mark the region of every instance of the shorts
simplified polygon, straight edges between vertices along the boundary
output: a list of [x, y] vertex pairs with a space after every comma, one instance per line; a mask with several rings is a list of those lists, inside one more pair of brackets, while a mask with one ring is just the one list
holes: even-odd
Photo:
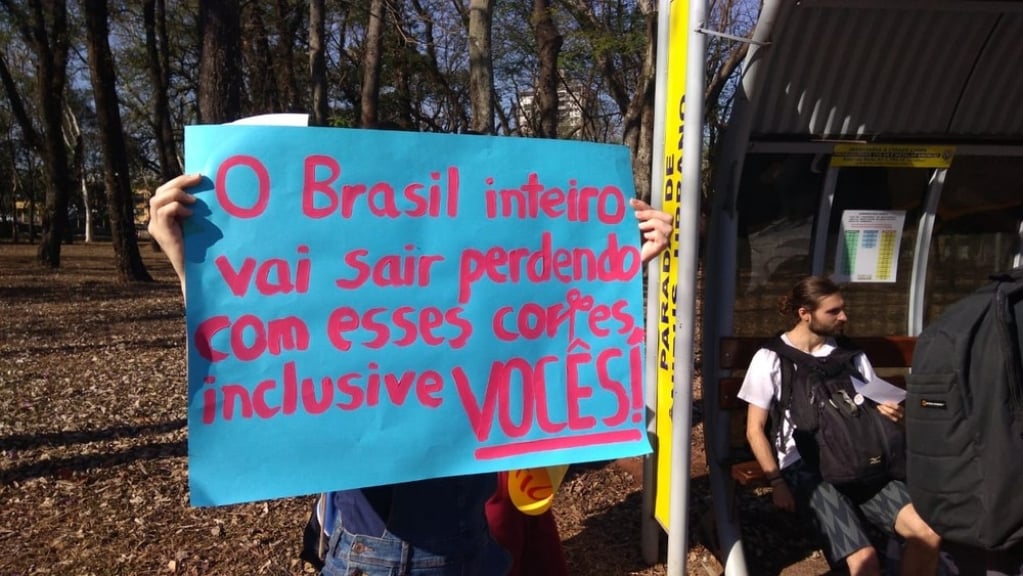
[[870, 496], [856, 502], [822, 479], [817, 471], [798, 461], [783, 469], [782, 473], [795, 499], [801, 514], [811, 513], [815, 525], [825, 540], [824, 552], [831, 561], [837, 563], [856, 551], [872, 544], [861, 522], [861, 515], [872, 524], [889, 535], [895, 535], [894, 527], [897, 514], [911, 502], [904, 482], [892, 480]]

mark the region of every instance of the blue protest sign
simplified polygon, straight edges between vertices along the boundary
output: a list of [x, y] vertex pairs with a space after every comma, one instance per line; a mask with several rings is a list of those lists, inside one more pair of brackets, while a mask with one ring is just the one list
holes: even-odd
[[639, 235], [628, 201], [634, 194], [626, 147], [564, 141], [365, 130], [227, 125], [186, 128], [186, 171], [204, 174], [193, 216], [185, 222], [188, 361], [189, 472], [193, 505], [216, 505], [453, 475], [624, 457], [648, 452], [642, 391], [643, 329]]

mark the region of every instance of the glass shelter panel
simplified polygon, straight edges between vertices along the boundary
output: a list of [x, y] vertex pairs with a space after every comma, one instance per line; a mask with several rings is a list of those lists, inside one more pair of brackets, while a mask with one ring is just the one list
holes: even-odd
[[948, 172], [937, 211], [929, 256], [924, 325], [935, 318], [952, 303], [986, 283], [990, 274], [1010, 269], [1021, 248], [1020, 224], [1023, 219], [1023, 159], [1018, 157], [964, 156], [955, 158]]
[[839, 172], [828, 230], [824, 269], [827, 275], [835, 274], [843, 214], [866, 210], [905, 214], [900, 241], [888, 251], [878, 250], [872, 257], [878, 260], [877, 266], [885, 266], [891, 269], [893, 282], [851, 282], [842, 284], [849, 320], [846, 331], [850, 335], [899, 335], [907, 332], [909, 298], [917, 229], [930, 179], [933, 173], [932, 169], [867, 167], [863, 168], [844, 168]]
[[826, 166], [817, 155], [755, 154], [747, 156], [738, 199], [738, 239], [737, 268], [738, 272], [733, 331], [738, 336], [755, 336], [773, 334], [788, 323], [777, 314], [778, 299], [801, 277], [810, 271], [810, 249], [813, 237], [813, 225]]

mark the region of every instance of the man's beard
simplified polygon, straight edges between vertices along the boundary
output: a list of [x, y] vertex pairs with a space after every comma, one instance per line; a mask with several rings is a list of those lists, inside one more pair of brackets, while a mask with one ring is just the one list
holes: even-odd
[[837, 323], [833, 326], [829, 327], [817, 322], [817, 320], [811, 316], [809, 327], [809, 330], [813, 333], [823, 337], [832, 337], [842, 335], [844, 332], [844, 323]]

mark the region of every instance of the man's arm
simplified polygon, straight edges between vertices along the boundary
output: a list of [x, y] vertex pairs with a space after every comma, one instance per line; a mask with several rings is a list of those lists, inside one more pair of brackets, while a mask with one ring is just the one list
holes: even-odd
[[765, 431], [768, 424], [769, 411], [749, 403], [747, 413], [746, 437], [754, 456], [768, 479], [780, 476], [780, 469], [776, 460], [774, 448]]
[[768, 410], [749, 403], [747, 414], [746, 436], [754, 456], [769, 480], [773, 490], [773, 501], [776, 507], [791, 512], [795, 511], [795, 501], [781, 473], [778, 462], [776, 460], [774, 448], [765, 431], [768, 424]]

